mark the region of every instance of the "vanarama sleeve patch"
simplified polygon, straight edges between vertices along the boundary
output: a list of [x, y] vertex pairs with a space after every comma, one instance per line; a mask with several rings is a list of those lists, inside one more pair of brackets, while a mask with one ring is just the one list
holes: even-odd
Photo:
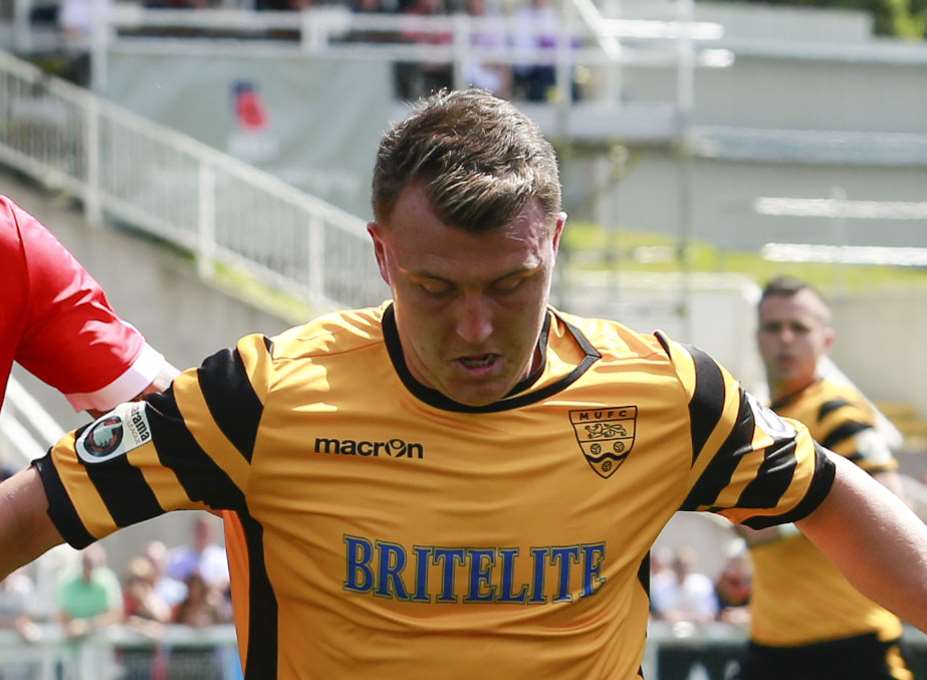
[[84, 431], [76, 443], [76, 451], [81, 460], [88, 464], [98, 464], [124, 455], [152, 440], [151, 431], [146, 414], [144, 402], [133, 402], [119, 405], [114, 410], [100, 418]]

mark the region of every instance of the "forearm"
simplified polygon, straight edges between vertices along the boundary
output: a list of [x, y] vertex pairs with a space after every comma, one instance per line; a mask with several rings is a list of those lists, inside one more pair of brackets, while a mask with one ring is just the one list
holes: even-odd
[[47, 514], [47, 500], [36, 470], [30, 467], [22, 471], [0, 484], [0, 579], [4, 578], [14, 570], [30, 562], [63, 540]]
[[899, 499], [883, 486], [873, 482], [868, 475], [851, 463], [833, 455], [838, 469], [833, 489], [819, 508], [799, 524], [799, 528], [822, 549], [861, 592], [922, 630], [927, 631], [927, 526]]

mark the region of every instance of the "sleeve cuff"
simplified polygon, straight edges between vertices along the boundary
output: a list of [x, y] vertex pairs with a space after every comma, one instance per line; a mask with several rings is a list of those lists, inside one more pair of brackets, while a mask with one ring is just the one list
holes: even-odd
[[784, 514], [776, 516], [757, 516], [741, 522], [746, 526], [756, 530], [791, 522], [797, 522], [811, 514], [823, 501], [830, 491], [834, 481], [836, 472], [836, 467], [819, 444], [815, 443], [815, 471], [809, 488], [804, 498], [790, 511]]
[[145, 342], [140, 353], [132, 364], [123, 374], [101, 389], [88, 393], [77, 393], [64, 395], [76, 411], [90, 410], [107, 411], [119, 404], [133, 399], [152, 383], [162, 370], [165, 362], [164, 356]]
[[33, 461], [31, 465], [37, 470], [45, 491], [48, 505], [47, 513], [55, 526], [66, 542], [76, 549], [82, 549], [98, 539], [89, 533], [79, 517], [70, 499], [51, 458], [50, 450], [44, 457]]

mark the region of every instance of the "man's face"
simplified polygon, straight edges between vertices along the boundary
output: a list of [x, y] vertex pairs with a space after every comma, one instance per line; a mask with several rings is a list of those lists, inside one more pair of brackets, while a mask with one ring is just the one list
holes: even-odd
[[412, 183], [402, 191], [386, 224], [370, 223], [368, 230], [373, 238], [380, 273], [392, 290], [398, 332], [407, 364], [415, 379], [458, 402], [473, 406], [487, 405], [501, 399], [529, 372], [547, 307], [553, 266], [566, 216], [562, 215], [551, 225], [537, 202], [533, 200], [510, 225], [478, 235], [445, 225], [436, 217], [420, 185]]
[[759, 310], [758, 346], [765, 365], [768, 379], [771, 385], [794, 385], [798, 387], [815, 377], [818, 360], [829, 351], [833, 343], [834, 333], [826, 321], [828, 312], [824, 304], [812, 291], [805, 289], [791, 296], [772, 295], [761, 304]]

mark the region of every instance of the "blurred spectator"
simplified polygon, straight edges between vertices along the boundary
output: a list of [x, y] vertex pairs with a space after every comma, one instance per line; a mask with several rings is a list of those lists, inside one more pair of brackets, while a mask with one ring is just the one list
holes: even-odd
[[652, 605], [658, 618], [671, 622], [688, 621], [699, 623], [709, 622], [716, 618], [718, 605], [711, 580], [706, 576], [694, 570], [697, 559], [696, 552], [690, 547], [686, 546], [679, 549], [673, 558], [671, 570], [655, 576], [651, 582]]
[[750, 618], [749, 605], [752, 585], [750, 563], [742, 543], [737, 552], [729, 557], [715, 582], [714, 588], [719, 610], [718, 619], [724, 622], [741, 625], [747, 624]]
[[[392, 33], [388, 31], [382, 31], [361, 29], [361, 30], [352, 30], [348, 36], [348, 40], [356, 42], [374, 43], [395, 41], [396, 36]], [[370, 14], [374, 15], [383, 14], [388, 11], [382, 0], [351, 0], [350, 6], [351, 10], [355, 14]]]
[[[486, 0], [466, 0], [467, 14], [475, 20], [471, 35], [471, 44], [479, 50], [502, 49], [505, 45], [506, 36], [503, 23], [499, 21], [497, 15], [488, 11]], [[512, 73], [510, 67], [506, 64], [493, 63], [477, 56], [468, 65], [466, 74], [467, 84], [482, 88], [500, 97], [508, 98], [511, 94]]]
[[163, 623], [169, 622], [172, 614], [170, 605], [165, 601], [157, 591], [155, 587], [157, 576], [154, 568], [149, 560], [143, 557], [137, 557], [130, 560], [124, 584], [124, 612], [126, 620], [130, 624], [140, 621]]
[[5, 579], [0, 582], [0, 629], [15, 629], [27, 643], [37, 642], [41, 635], [40, 631], [31, 618], [31, 606], [34, 596], [33, 584], [27, 575], [21, 569], [12, 573]]
[[214, 587], [210, 587], [200, 574], [193, 572], [184, 580], [187, 587], [187, 597], [175, 607], [173, 618], [174, 623], [196, 627], [204, 627], [226, 622], [228, 618], [224, 617], [223, 597], [222, 593]]
[[515, 85], [520, 97], [532, 102], [548, 102], [556, 82], [555, 52], [557, 46], [560, 19], [550, 0], [532, 0], [521, 8], [516, 15], [520, 31], [516, 37], [516, 47], [523, 49], [540, 49], [546, 53], [546, 63], [539, 63], [537, 57], [516, 66], [513, 72]]
[[119, 622], [122, 617], [122, 593], [117, 576], [105, 565], [106, 557], [103, 547], [99, 544], [91, 544], [82, 552], [80, 573], [65, 579], [61, 584], [58, 592], [59, 618], [68, 636], [83, 636], [103, 627]]
[[[453, 71], [452, 64], [448, 62], [405, 62], [396, 64], [396, 80], [398, 97], [405, 99], [414, 99], [443, 88], [451, 88], [453, 83]], [[452, 32], [428, 30], [418, 26], [413, 26], [410, 21], [409, 29], [403, 31], [401, 37], [403, 42], [434, 46], [450, 45], [453, 40]], [[410, 17], [428, 17], [447, 16], [442, 0], [414, 0], [402, 13]]]
[[224, 547], [215, 542], [215, 528], [217, 519], [203, 513], [193, 522], [193, 541], [191, 545], [175, 549], [168, 554], [167, 575], [174, 579], [185, 582], [192, 573], [199, 574], [210, 587], [222, 590], [228, 586], [229, 580], [228, 564]]
[[153, 574], [154, 589], [158, 596], [171, 607], [183, 600], [186, 595], [186, 587], [183, 582], [167, 575], [167, 569], [168, 551], [164, 543], [160, 541], [153, 541], [146, 546], [143, 558], [147, 559], [152, 568]]

